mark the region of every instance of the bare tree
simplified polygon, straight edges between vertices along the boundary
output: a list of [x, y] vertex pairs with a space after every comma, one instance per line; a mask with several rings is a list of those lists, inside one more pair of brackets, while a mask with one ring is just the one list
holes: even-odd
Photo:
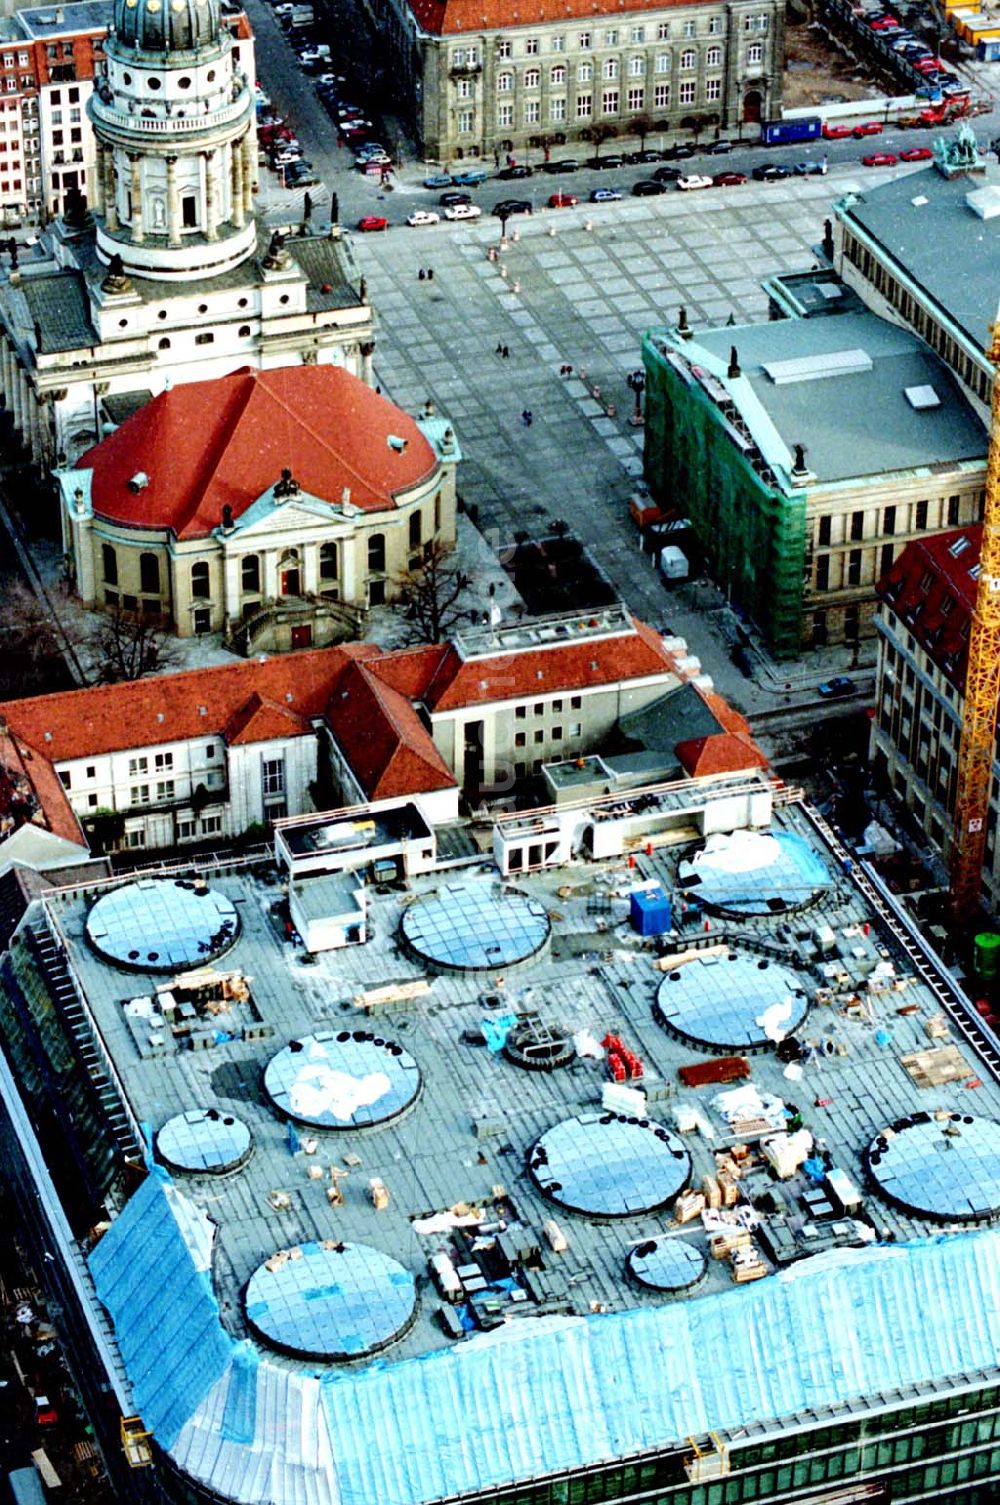
[[594, 160], [599, 159], [600, 147], [607, 141], [615, 138], [618, 134], [617, 127], [610, 123], [600, 122], [581, 131], [581, 137], [591, 143], [594, 147]]
[[639, 138], [641, 150], [645, 150], [646, 141], [648, 136], [659, 128], [651, 115], [645, 113], [634, 116], [630, 123], [631, 131]]
[[408, 625], [407, 637], [411, 643], [440, 643], [463, 616], [467, 616], [469, 608], [466, 596], [471, 580], [461, 569], [452, 551], [442, 541], [436, 540], [427, 545], [422, 560], [416, 568], [402, 572], [395, 581]]
[[165, 669], [178, 661], [175, 641], [163, 630], [157, 618], [126, 611], [119, 608], [95, 621], [91, 646], [98, 661], [96, 677], [100, 682], [109, 683], [138, 679]]

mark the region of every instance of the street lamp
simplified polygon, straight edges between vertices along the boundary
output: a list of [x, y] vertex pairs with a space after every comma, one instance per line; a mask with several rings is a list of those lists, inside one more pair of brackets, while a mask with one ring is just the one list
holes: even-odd
[[626, 384], [632, 392], [634, 397], [634, 411], [628, 422], [633, 426], [642, 426], [644, 422], [641, 401], [646, 383], [646, 378], [644, 370], [640, 368], [629, 373], [626, 379]]

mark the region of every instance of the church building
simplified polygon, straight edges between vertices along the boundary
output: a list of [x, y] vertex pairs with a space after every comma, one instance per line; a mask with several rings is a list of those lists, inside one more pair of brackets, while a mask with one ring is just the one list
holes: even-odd
[[233, 36], [221, 25], [219, 0], [115, 0], [113, 25], [106, 42], [103, 70], [88, 104], [97, 150], [97, 191], [93, 205], [74, 195], [51, 231], [0, 280], [0, 386], [13, 420], [35, 462], [45, 467], [72, 463], [131, 413], [173, 385], [216, 378], [246, 367], [261, 370], [307, 364], [336, 365], [370, 382], [374, 326], [365, 287], [335, 226], [326, 234], [277, 234], [265, 229], [254, 213], [256, 153], [253, 81], [235, 62]]

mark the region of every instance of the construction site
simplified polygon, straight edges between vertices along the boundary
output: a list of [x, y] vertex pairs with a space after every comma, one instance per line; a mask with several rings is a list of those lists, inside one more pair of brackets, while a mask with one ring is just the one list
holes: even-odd
[[991, 1499], [1000, 1475], [1000, 1264], [1000, 1056], [990, 1029], [879, 879], [796, 793], [759, 774], [688, 780], [498, 817], [491, 856], [392, 846], [414, 817], [364, 810], [279, 824], [275, 862], [64, 888], [31, 905], [3, 965], [3, 1152], [63, 1295], [68, 1350], [106, 1424], [101, 1444], [122, 1498], [264, 1502], [666, 1500], [916, 1500], [937, 1487], [962, 1500]]

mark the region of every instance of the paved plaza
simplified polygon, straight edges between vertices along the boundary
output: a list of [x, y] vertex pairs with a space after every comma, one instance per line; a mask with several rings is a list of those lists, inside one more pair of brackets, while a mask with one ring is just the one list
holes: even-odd
[[[541, 531], [556, 518], [568, 522], [635, 610], [652, 623], [685, 633], [723, 689], [746, 707], [779, 703], [770, 694], [802, 676], [784, 668], [752, 689], [729, 664], [722, 635], [723, 602], [705, 585], [669, 593], [642, 555], [626, 507], [642, 470], [642, 431], [628, 424], [634, 401], [624, 378], [641, 364], [640, 335], [650, 327], [675, 322], [682, 304], [692, 325], [766, 321], [768, 300], [759, 283], [770, 273], [811, 268], [832, 198], [874, 176], [850, 171], [819, 180], [743, 186], [727, 194], [683, 195], [543, 212], [510, 221], [508, 247], [492, 262], [488, 252], [499, 243], [497, 220], [353, 236], [353, 248], [379, 315], [376, 374], [388, 396], [411, 411], [430, 398], [452, 419], [464, 454], [459, 487], [489, 540], [509, 542], [519, 530]], [[844, 650], [829, 650], [806, 676], [813, 685]], [[434, 279], [420, 281], [419, 269], [433, 268]], [[573, 366], [573, 377], [560, 376], [562, 366]]]

